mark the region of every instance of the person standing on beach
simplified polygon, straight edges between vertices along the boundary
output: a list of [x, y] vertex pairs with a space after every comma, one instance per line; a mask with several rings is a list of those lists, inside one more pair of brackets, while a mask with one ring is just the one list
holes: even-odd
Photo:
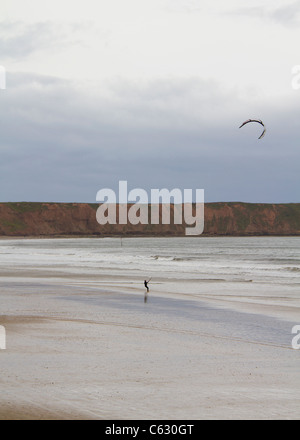
[[149, 291], [148, 282], [149, 284], [151, 277], [148, 281], [144, 280], [144, 284], [147, 290], [148, 293]]

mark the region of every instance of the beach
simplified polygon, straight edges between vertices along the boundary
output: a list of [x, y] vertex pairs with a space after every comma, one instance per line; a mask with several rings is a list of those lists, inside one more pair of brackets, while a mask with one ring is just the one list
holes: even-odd
[[[242, 239], [230, 243], [230, 249], [240, 248], [238, 258], [233, 258], [223, 273], [223, 259], [214, 268], [214, 279], [204, 266], [209, 260], [208, 254], [198, 256], [187, 241], [157, 240], [156, 249], [145, 250], [145, 241], [132, 239], [89, 242], [75, 240], [5, 240], [1, 241], [0, 324], [6, 329], [6, 350], [0, 350], [1, 376], [0, 419], [122, 419], [126, 420], [159, 419], [298, 419], [300, 411], [299, 350], [292, 348], [292, 327], [300, 322], [299, 306], [298, 241], [248, 241], [255, 249], [255, 265], [250, 265], [249, 248]], [[278, 250], [284, 245], [291, 250], [284, 265], [282, 261], [283, 253], [279, 252], [281, 270], [276, 281], [273, 274], [279, 272], [274, 247], [270, 255], [271, 282], [262, 272], [266, 267], [265, 253], [261, 261], [256, 258], [259, 247], [266, 249], [266, 243], [275, 243]], [[224, 258], [228, 262], [235, 251], [228, 252], [229, 241], [213, 242], [220, 255], [227, 246]], [[145, 296], [143, 279], [152, 275], [149, 294]], [[243, 248], [245, 257], [237, 270], [236, 262], [240, 261]], [[202, 248], [212, 246], [211, 242], [202, 241]], [[215, 263], [217, 254], [212, 253]], [[97, 248], [93, 253], [91, 244]]]

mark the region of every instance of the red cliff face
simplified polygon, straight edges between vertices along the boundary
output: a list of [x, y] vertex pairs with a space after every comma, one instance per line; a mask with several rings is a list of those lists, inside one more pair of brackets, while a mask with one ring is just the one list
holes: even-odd
[[[20, 202], [16, 203], [0, 203], [0, 236], [80, 236], [97, 235], [101, 236], [118, 235], [125, 235], [129, 236], [140, 235], [173, 236], [185, 235], [185, 225], [174, 225], [172, 221], [170, 225], [140, 225], [133, 225], [129, 224], [125, 225], [99, 225], [96, 219], [97, 204], [75, 203], [35, 203]], [[206, 203], [204, 209], [204, 235], [300, 235], [300, 203], [294, 204], [254, 204], [232, 202], [228, 203]], [[171, 220], [173, 211], [171, 206]]]
[[205, 222], [204, 233], [219, 235], [300, 235], [300, 204], [258, 204], [238, 203], [233, 202], [229, 203], [214, 203], [205, 205]]

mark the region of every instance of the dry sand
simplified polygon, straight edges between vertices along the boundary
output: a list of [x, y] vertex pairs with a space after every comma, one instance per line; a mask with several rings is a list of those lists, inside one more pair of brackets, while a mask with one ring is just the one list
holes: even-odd
[[144, 302], [143, 291], [129, 294], [123, 293], [118, 289], [107, 291], [85, 286], [71, 286], [64, 280], [2, 277], [0, 283], [0, 324], [6, 328], [6, 350], [0, 350], [1, 379], [0, 419], [137, 419], [298, 419], [300, 414], [300, 384], [299, 361], [300, 351], [291, 348], [291, 327], [294, 322], [260, 314], [238, 312], [222, 307], [215, 308], [194, 299], [173, 298], [150, 292], [147, 303]]

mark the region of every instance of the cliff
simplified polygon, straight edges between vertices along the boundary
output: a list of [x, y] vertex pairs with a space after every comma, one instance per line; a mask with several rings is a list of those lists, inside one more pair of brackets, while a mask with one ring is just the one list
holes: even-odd
[[[132, 236], [136, 235], [153, 236], [176, 236], [185, 235], [185, 225], [150, 225], [135, 225], [99, 225], [96, 219], [96, 211], [99, 204], [73, 203], [40, 203], [18, 202], [16, 203], [0, 203], [0, 236], [20, 237], [39, 236], [51, 237], [68, 236], [102, 236], [121, 235]], [[288, 204], [258, 204], [235, 202], [223, 203], [206, 203], [204, 210], [204, 235], [212, 236], [223, 235], [247, 236], [254, 235], [300, 235], [300, 203]], [[171, 219], [173, 208], [171, 207]]]

